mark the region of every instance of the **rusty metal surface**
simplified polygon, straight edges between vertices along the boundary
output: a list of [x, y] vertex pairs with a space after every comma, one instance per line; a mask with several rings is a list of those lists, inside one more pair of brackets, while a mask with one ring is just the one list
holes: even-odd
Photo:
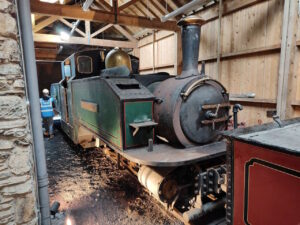
[[226, 144], [223, 140], [219, 142], [217, 142], [201, 146], [196, 146], [188, 148], [181, 149], [175, 148], [169, 145], [165, 144], [157, 144], [153, 146], [153, 151], [149, 152], [147, 147], [136, 148], [131, 150], [127, 150], [123, 152], [118, 151], [122, 156], [130, 160], [130, 161], [144, 165], [165, 167], [172, 166], [179, 166], [186, 165], [207, 160], [221, 156], [226, 154]]
[[240, 138], [248, 141], [253, 142], [271, 147], [275, 147], [284, 149], [288, 151], [294, 152], [300, 154], [300, 123], [289, 125], [288, 126], [281, 128], [277, 128], [270, 130], [263, 131], [251, 133], [249, 134], [241, 135]]
[[[207, 120], [206, 115], [207, 110], [202, 108], [203, 105], [209, 105], [228, 104], [228, 96], [225, 89], [216, 81], [211, 79], [207, 79], [198, 86], [189, 94], [185, 100], [181, 97], [182, 91], [187, 89], [195, 83], [203, 79], [199, 76], [193, 76], [184, 78], [178, 77], [168, 79], [162, 82], [155, 88], [154, 93], [155, 97], [161, 101], [155, 104], [154, 114], [154, 118], [158, 125], [157, 134], [162, 137], [166, 138], [173, 145], [191, 146], [194, 144], [204, 144], [216, 139], [218, 131], [221, 131], [225, 129], [226, 121], [216, 124], [214, 128], [212, 125], [202, 124], [200, 121]], [[219, 110], [218, 117], [228, 116], [228, 107], [223, 107]]]
[[274, 122], [261, 125], [254, 126], [246, 128], [241, 128], [231, 131], [227, 131], [222, 134], [228, 138], [235, 139], [260, 145], [273, 148], [282, 151], [287, 151], [299, 155], [300, 153], [300, 118], [295, 118], [287, 120], [281, 122], [283, 127], [279, 128], [278, 124]]

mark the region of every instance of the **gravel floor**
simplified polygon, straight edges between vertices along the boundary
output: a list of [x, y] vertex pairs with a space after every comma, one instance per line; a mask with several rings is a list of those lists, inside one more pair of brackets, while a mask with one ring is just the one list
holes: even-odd
[[52, 220], [52, 224], [57, 225], [67, 224], [68, 225], [110, 225], [114, 224], [121, 225], [159, 225], [180, 224], [182, 223], [170, 216], [165, 212], [161, 210], [159, 205], [144, 190], [138, 182], [136, 178], [130, 174], [127, 170], [118, 170], [115, 165], [98, 150], [94, 149], [83, 151], [73, 146], [67, 138], [57, 129], [54, 138], [50, 140], [45, 139], [45, 143], [47, 154], [47, 163], [49, 178], [49, 186], [50, 202], [58, 201], [61, 204], [59, 213]]

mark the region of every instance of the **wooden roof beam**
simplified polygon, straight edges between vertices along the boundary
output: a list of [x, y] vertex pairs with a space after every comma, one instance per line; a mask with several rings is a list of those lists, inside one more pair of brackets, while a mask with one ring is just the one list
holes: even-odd
[[119, 11], [121, 11], [130, 6], [134, 4], [139, 1], [141, 0], [131, 0], [119, 6]]
[[145, 13], [146, 17], [154, 18], [158, 18], [151, 10], [150, 8], [145, 5], [141, 0], [140, 2], [139, 2], [136, 4], [135, 5], [136, 7], [139, 6], [141, 10]]
[[[70, 28], [73, 29], [73, 24], [62, 18], [59, 18], [60, 23], [61, 22]], [[78, 28], [74, 28], [76, 29], [74, 30], [82, 36], [85, 37], [85, 33]]]
[[52, 16], [35, 25], [33, 29], [33, 32], [37, 32], [46, 27], [55, 22], [58, 18], [54, 16]]
[[[139, 2], [152, 13], [156, 17], [161, 18], [159, 17], [163, 16], [159, 10], [152, 5], [150, 1], [148, 2], [145, 3], [144, 1]], [[150, 2], [150, 5], [149, 3]]]
[[139, 13], [140, 14], [146, 17], [147, 17], [147, 15], [139, 6], [135, 5], [133, 5], [133, 6], [135, 10], [136, 8]]
[[136, 38], [134, 37], [127, 31], [122, 27], [121, 26], [116, 24], [115, 26], [114, 24], [114, 28], [115, 28], [123, 35], [129, 40], [133, 42], [137, 42]]
[[114, 10], [113, 9], [113, 8], [109, 3], [104, 0], [97, 0], [97, 3], [102, 6], [105, 10], [110, 11]]
[[75, 6], [66, 5], [52, 4], [41, 2], [31, 2], [31, 11], [34, 13], [52, 16], [56, 16], [62, 18], [85, 20], [104, 23], [116, 23], [121, 25], [125, 25], [156, 29], [169, 30], [178, 30], [176, 22], [172, 21], [168, 21], [163, 23], [158, 19], [154, 18], [150, 20], [149, 18], [135, 16], [122, 14], [118, 14], [115, 22], [115, 16], [113, 13], [104, 11], [95, 11], [91, 10], [84, 12], [81, 7]]
[[103, 32], [113, 26], [113, 24], [109, 24], [103, 27], [91, 34], [91, 38], [92, 38]]
[[42, 34], [34, 33], [33, 37], [35, 42], [57, 43], [68, 44], [72, 44], [89, 45], [94, 46], [111, 47], [115, 47], [117, 46], [121, 48], [134, 48], [138, 47], [136, 42], [124, 41], [119, 41], [103, 39], [89, 38], [71, 36], [68, 41], [62, 40], [60, 36], [58, 35], [46, 34]]
[[155, 8], [159, 11], [162, 15], [170, 13], [157, 1], [155, 0], [150, 0], [151, 3], [154, 7]]

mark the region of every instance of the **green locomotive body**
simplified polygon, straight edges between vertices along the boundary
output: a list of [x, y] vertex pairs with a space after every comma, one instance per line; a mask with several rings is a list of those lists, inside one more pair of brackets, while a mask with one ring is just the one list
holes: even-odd
[[[147, 145], [149, 139], [154, 139], [154, 127], [156, 124], [153, 120], [153, 110], [154, 98], [153, 94], [136, 80], [129, 77], [128, 71], [120, 70], [125, 72], [125, 76], [114, 77], [104, 74], [100, 77], [100, 71], [91, 69], [92, 65], [101, 65], [101, 59], [93, 55], [99, 55], [99, 51], [95, 52], [88, 51], [75, 54], [65, 60], [62, 64], [64, 68], [63, 73], [63, 80], [59, 83], [52, 85], [51, 90], [52, 96], [56, 99], [57, 109], [61, 116], [62, 129], [72, 140], [75, 144], [79, 144], [84, 147], [95, 146], [96, 139], [99, 138], [103, 141], [108, 143], [118, 150], [123, 150], [134, 147], [138, 147]], [[79, 65], [90, 70], [81, 72]], [[90, 61], [83, 57], [87, 55], [90, 57]], [[83, 58], [85, 62], [79, 61]], [[72, 74], [67, 74], [69, 70]], [[82, 65], [85, 63], [90, 65]]]
[[[220, 140], [220, 132], [226, 129], [229, 118], [229, 95], [223, 85], [217, 81], [210, 78], [203, 73], [199, 74], [198, 69], [198, 55], [201, 19], [193, 17], [182, 22], [183, 60], [182, 75], [174, 76], [159, 73], [147, 75], [136, 74], [125, 66], [105, 67], [105, 54], [98, 50], [83, 51], [74, 54], [62, 62], [62, 81], [51, 86], [51, 94], [56, 100], [56, 109], [61, 117], [61, 128], [75, 144], [80, 144], [83, 148], [98, 147], [109, 155], [114, 154], [117, 161], [127, 167], [137, 176], [140, 183], [161, 203], [186, 222], [198, 219], [211, 211], [224, 206], [226, 181], [225, 177], [226, 171], [225, 165], [226, 146], [225, 142]], [[129, 65], [128, 60], [121, 59]]]

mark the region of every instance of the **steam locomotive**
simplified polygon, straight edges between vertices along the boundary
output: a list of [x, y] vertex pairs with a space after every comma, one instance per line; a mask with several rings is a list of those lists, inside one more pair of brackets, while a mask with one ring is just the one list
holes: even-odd
[[198, 71], [198, 60], [200, 36], [200, 26], [205, 22], [196, 16], [190, 16], [178, 21], [182, 31], [182, 45], [183, 57], [182, 74], [175, 76], [163, 73], [144, 75], [135, 74], [131, 69], [132, 61], [127, 54], [116, 48], [106, 55], [98, 50], [83, 51], [73, 54], [62, 63], [62, 81], [51, 86], [51, 94], [56, 101], [57, 110], [61, 116], [61, 127], [74, 143], [80, 145], [84, 148], [98, 147], [113, 158], [120, 165], [126, 166], [137, 176], [140, 183], [163, 205], [185, 222], [191, 222], [202, 217], [207, 213], [218, 208], [224, 208], [226, 187], [225, 168], [226, 143], [220, 139], [220, 132], [226, 129], [229, 118], [229, 95], [222, 84]]

